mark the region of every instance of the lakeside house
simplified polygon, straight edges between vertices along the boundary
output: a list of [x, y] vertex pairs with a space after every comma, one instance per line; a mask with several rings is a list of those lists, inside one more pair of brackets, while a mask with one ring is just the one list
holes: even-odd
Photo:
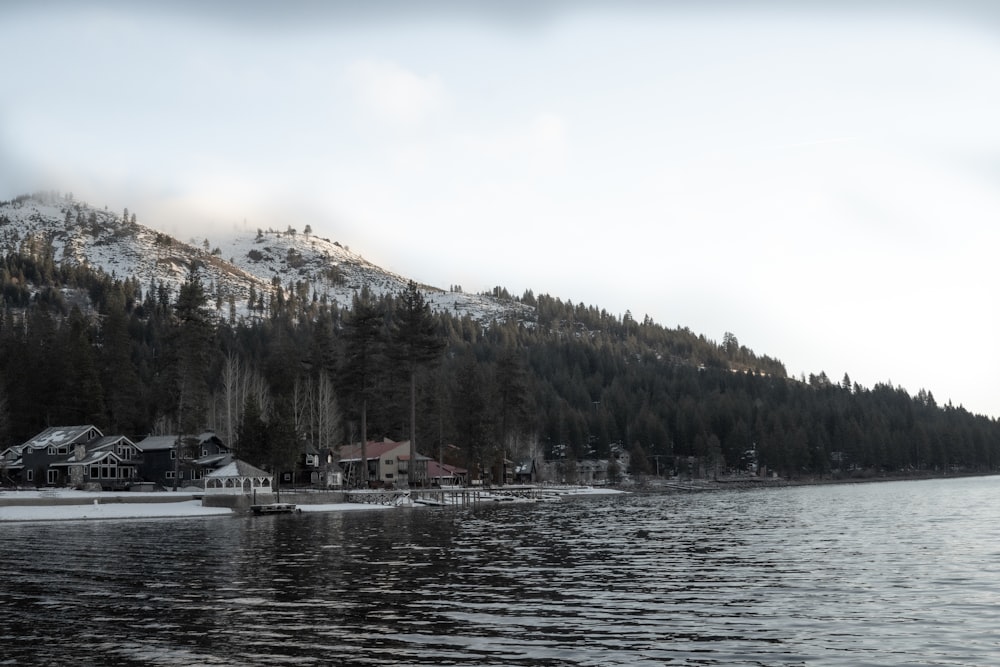
[[427, 463], [428, 479], [431, 485], [444, 487], [449, 486], [467, 486], [468, 482], [468, 470], [460, 467], [442, 463], [430, 459]]
[[52, 467], [53, 464], [69, 460], [76, 450], [77, 445], [86, 445], [103, 437], [101, 431], [92, 425], [50, 427], [20, 445], [20, 458], [14, 461], [10, 468], [19, 470], [21, 481], [31, 484], [44, 485], [67, 485], [66, 470], [59, 467]]
[[410, 441], [397, 442], [387, 439], [380, 441], [372, 441], [365, 443], [364, 460], [362, 463], [362, 448], [360, 443], [342, 446], [339, 451], [339, 463], [344, 472], [345, 484], [349, 486], [359, 483], [364, 486], [403, 486], [418, 485], [428, 480], [428, 464], [429, 458], [418, 453], [412, 466], [410, 459]]
[[541, 468], [542, 477], [548, 481], [587, 485], [604, 485], [616, 483], [627, 477], [631, 464], [629, 452], [623, 448], [613, 446], [610, 457], [606, 459], [590, 459], [572, 460], [564, 459], [552, 461], [546, 461]]
[[178, 435], [150, 436], [136, 443], [123, 435], [106, 436], [94, 425], [49, 427], [24, 443], [5, 449], [0, 455], [0, 480], [4, 483], [43, 486], [69, 486], [79, 488], [99, 488], [105, 490], [125, 490], [139, 484], [150, 484], [171, 488], [176, 478], [179, 486], [199, 485], [206, 473], [230, 462], [230, 451], [214, 433], [208, 432], [185, 438], [185, 445], [178, 447]]
[[173, 487], [176, 480], [177, 486], [201, 485], [205, 474], [229, 462], [231, 451], [214, 432], [208, 431], [187, 438], [182, 446], [178, 447], [178, 435], [167, 435], [149, 436], [135, 444], [142, 454], [141, 476], [143, 480], [168, 488]]
[[[135, 442], [122, 435], [106, 436], [94, 425], [49, 427], [22, 444], [9, 447], [0, 453], [0, 484], [125, 490], [135, 488], [206, 487], [207, 477], [220, 470], [232, 471], [232, 464], [250, 465], [234, 459], [232, 452], [215, 433], [208, 431], [181, 439], [175, 434], [149, 436]], [[281, 473], [283, 485], [342, 487], [350, 477], [359, 481], [365, 468], [369, 484], [381, 486], [408, 485], [411, 469], [417, 479], [440, 484], [466, 483], [467, 472], [454, 466], [436, 467], [431, 481], [428, 471], [429, 458], [419, 454], [411, 466], [408, 442], [385, 441], [368, 443], [366, 466], [360, 464], [360, 444], [322, 453], [306, 446], [295, 470]], [[247, 479], [252, 490], [262, 485], [270, 489], [276, 481], [272, 474], [256, 474], [233, 477], [230, 481], [243, 487]], [[220, 488], [217, 475], [213, 475], [213, 487]], [[232, 488], [223, 481], [221, 488]]]
[[69, 459], [56, 461], [49, 464], [47, 478], [57, 477], [55, 484], [80, 488], [95, 487], [99, 486], [105, 490], [124, 490], [140, 480], [138, 462], [138, 449], [125, 435], [98, 437], [86, 443], [75, 444], [73, 454]]

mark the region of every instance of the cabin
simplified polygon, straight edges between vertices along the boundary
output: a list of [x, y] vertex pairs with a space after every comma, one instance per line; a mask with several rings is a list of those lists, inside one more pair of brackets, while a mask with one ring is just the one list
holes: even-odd
[[513, 484], [530, 484], [538, 482], [539, 472], [534, 459], [527, 459], [515, 464], [513, 472]]
[[299, 444], [299, 453], [293, 470], [285, 470], [281, 472], [281, 486], [315, 486], [324, 485], [324, 469], [326, 465], [326, 456], [312, 444], [302, 440]]

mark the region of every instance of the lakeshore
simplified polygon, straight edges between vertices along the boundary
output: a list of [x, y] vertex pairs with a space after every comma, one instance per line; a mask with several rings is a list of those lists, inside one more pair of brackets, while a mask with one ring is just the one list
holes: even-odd
[[[234, 508], [206, 505], [203, 500], [203, 492], [197, 490], [173, 492], [96, 492], [67, 489], [42, 489], [38, 490], [0, 490], [0, 522], [63, 521], [78, 520], [176, 518], [236, 516], [246, 513]], [[344, 512], [364, 510], [387, 510], [396, 507], [420, 507], [419, 503], [386, 504], [367, 502], [314, 502], [297, 504], [297, 508], [303, 512]], [[562, 487], [550, 490], [552, 498], [566, 498], [627, 493], [621, 490], [604, 487]], [[488, 492], [479, 492], [486, 498]]]
[[[27, 490], [0, 490], [0, 522], [66, 521], [79, 520], [179, 518], [238, 516], [247, 513], [240, 509], [205, 504], [202, 489], [188, 489], [176, 492], [101, 492], [48, 488]], [[605, 486], [536, 486], [537, 497], [547, 500], [559, 500], [601, 495], [612, 495], [630, 493], [692, 493], [724, 490], [829, 485], [841, 485], [988, 476], [984, 473], [921, 475], [803, 478], [730, 477], [715, 479], [658, 479], [624, 489]], [[421, 502], [404, 496], [405, 501], [393, 503], [367, 502], [356, 499], [351, 502], [310, 502], [297, 504], [297, 509], [303, 512], [347, 512], [363, 510], [385, 510], [397, 507], [417, 507], [449, 505], [445, 502]], [[489, 490], [483, 489], [475, 492], [487, 500], [507, 501], [517, 500], [501, 489]]]
[[[168, 518], [233, 516], [241, 513], [229, 507], [217, 507], [204, 505], [200, 494], [181, 492], [117, 493], [80, 491], [68, 489], [37, 490], [0, 491], [0, 522]], [[383, 506], [352, 503], [326, 503], [301, 506], [302, 511], [311, 512], [377, 509]]]

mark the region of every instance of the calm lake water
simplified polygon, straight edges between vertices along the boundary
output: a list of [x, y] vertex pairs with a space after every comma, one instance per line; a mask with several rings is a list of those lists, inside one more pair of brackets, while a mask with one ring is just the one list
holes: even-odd
[[1000, 477], [669, 495], [628, 495], [525, 505], [499, 504], [474, 510], [429, 508], [237, 518], [0, 524], [0, 664], [98, 665], [1000, 665]]

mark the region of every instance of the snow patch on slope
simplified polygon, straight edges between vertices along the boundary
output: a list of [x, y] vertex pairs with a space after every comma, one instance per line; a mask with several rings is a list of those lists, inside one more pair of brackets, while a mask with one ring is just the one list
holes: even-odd
[[[0, 248], [5, 252], [43, 253], [50, 243], [54, 262], [90, 266], [119, 279], [135, 277], [145, 293], [162, 283], [174, 298], [193, 265], [197, 265], [212, 307], [217, 307], [220, 318], [229, 316], [230, 302], [238, 317], [250, 313], [250, 293], [267, 297], [281, 290], [304, 290], [307, 298], [325, 299], [329, 304], [350, 307], [354, 295], [366, 288], [374, 297], [402, 292], [409, 280], [375, 265], [335, 241], [291, 230], [279, 231], [236, 232], [217, 244], [192, 245], [132, 221], [135, 217], [103, 210], [52, 193], [0, 203]], [[421, 290], [432, 309], [471, 318], [485, 324], [495, 320], [534, 320], [534, 309], [522, 303], [420, 285]]]

